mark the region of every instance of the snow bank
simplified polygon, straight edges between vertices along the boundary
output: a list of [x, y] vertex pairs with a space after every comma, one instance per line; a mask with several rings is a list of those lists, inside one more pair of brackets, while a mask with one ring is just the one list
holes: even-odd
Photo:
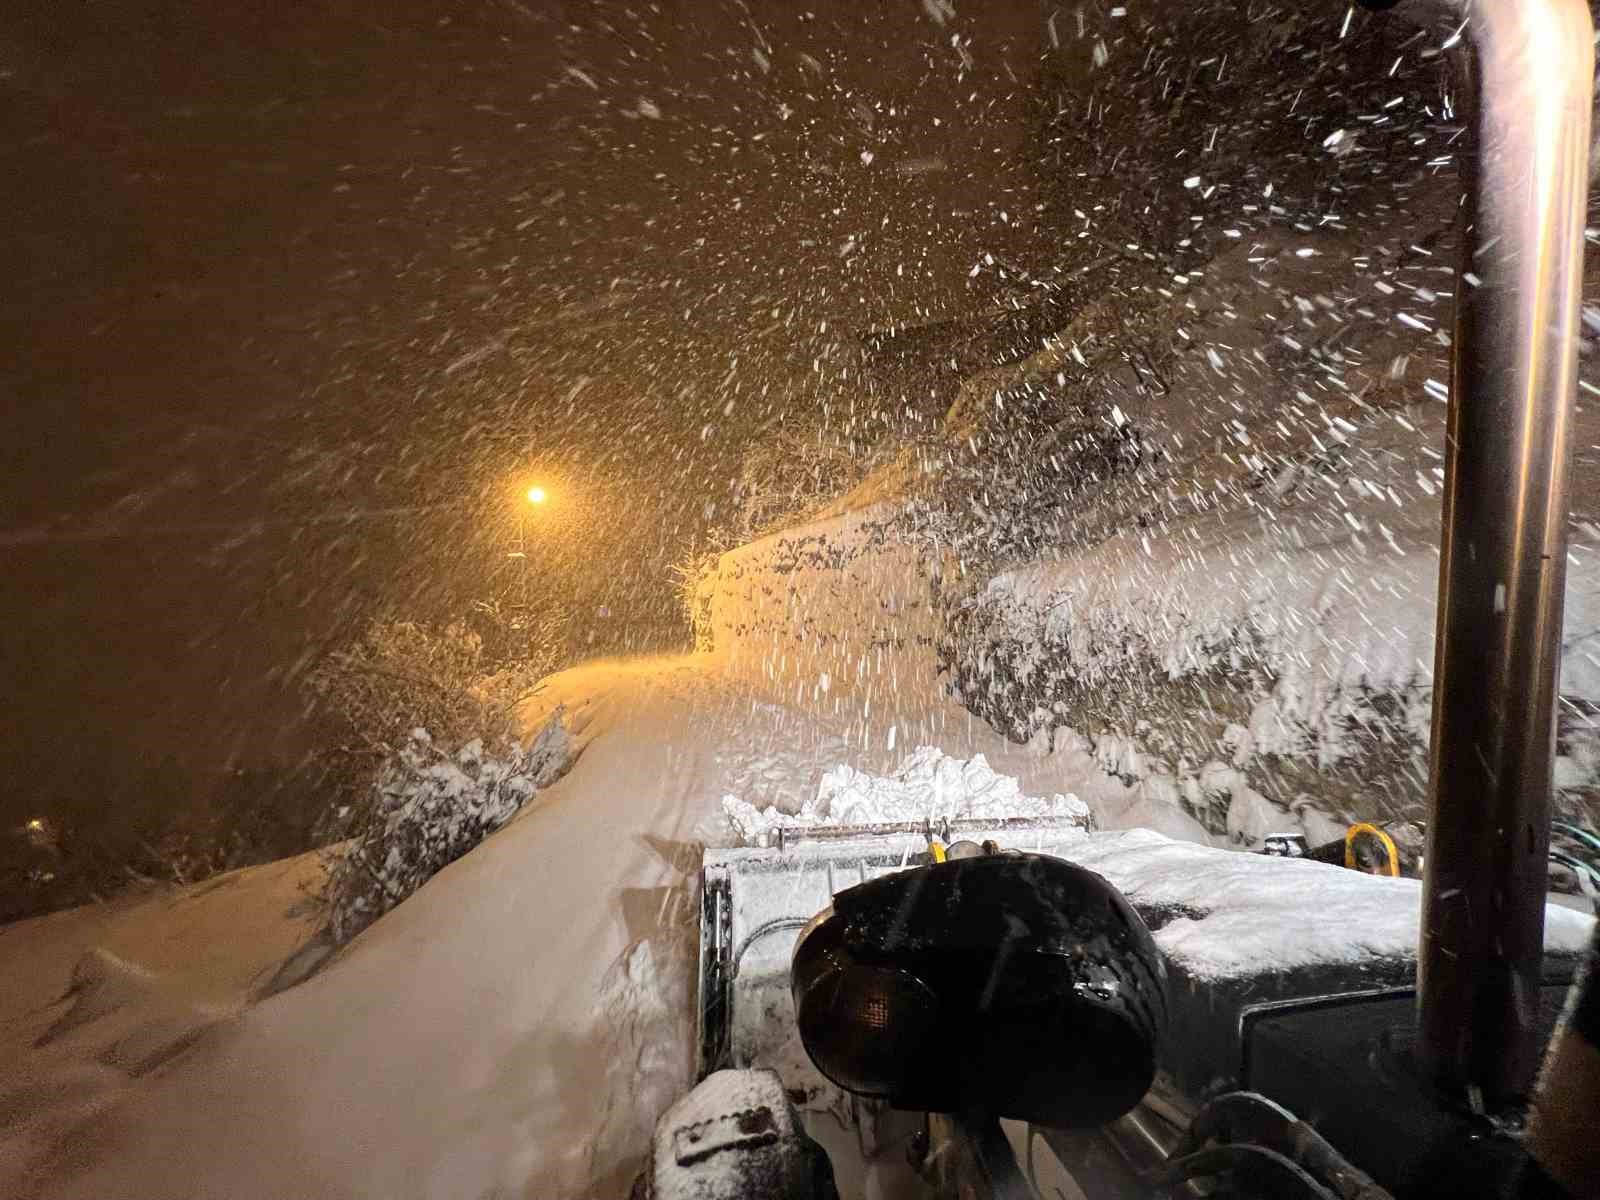
[[[1428, 544], [1416, 539], [1404, 552], [1367, 545], [1356, 535], [1321, 537], [1313, 548], [1291, 524], [1251, 540], [1244, 518], [1203, 538], [1176, 537], [1160, 543], [1120, 537], [1064, 564], [1034, 566], [995, 578], [981, 598], [986, 636], [1009, 643], [1004, 658], [1008, 675], [1024, 688], [1035, 683], [1049, 691], [1053, 679], [1076, 689], [1125, 685], [1139, 679], [1175, 679], [1218, 671], [1252, 670], [1272, 680], [1270, 695], [1253, 711], [1248, 727], [1258, 751], [1293, 753], [1313, 747], [1324, 757], [1341, 755], [1347, 703], [1362, 691], [1400, 692], [1430, 682], [1437, 561]], [[1414, 731], [1426, 732], [1426, 707], [1407, 715]], [[1594, 587], [1595, 579], [1574, 579], [1574, 587]]]
[[[1371, 741], [1370, 725], [1394, 727], [1422, 746], [1429, 735], [1440, 524], [1440, 467], [1430, 446], [1444, 442], [1443, 409], [1376, 415], [1337, 433], [1341, 442], [1320, 462], [1251, 475], [1230, 462], [1205, 458], [1217, 473], [1208, 480], [1200, 469], [1151, 496], [1153, 517], [1086, 547], [996, 575], [974, 596], [964, 612], [956, 658], [959, 686], [971, 705], [1019, 737], [1060, 724], [1075, 699], [1097, 709], [1105, 699], [1148, 695], [1151, 686], [1182, 679], [1225, 680], [1247, 709], [1228, 755], [1242, 767], [1254, 753], [1293, 756], [1327, 768]], [[1561, 687], [1569, 698], [1600, 703], [1600, 560], [1593, 526], [1578, 526], [1569, 558]], [[1223, 748], [1190, 741], [1178, 748], [1198, 764]]]
[[934, 746], [921, 746], [891, 775], [876, 775], [841, 764], [825, 773], [815, 797], [806, 801], [797, 813], [785, 813], [770, 805], [763, 811], [733, 795], [724, 796], [722, 806], [740, 839], [748, 844], [760, 844], [779, 826], [846, 826], [961, 818], [1052, 817], [1089, 821], [1089, 808], [1073, 794], [1058, 794], [1047, 797], [1025, 796], [1016, 778], [995, 773], [981, 753], [969, 759], [952, 758]]
[[714, 650], [724, 670], [778, 701], [854, 713], [853, 736], [888, 748], [911, 741], [906, 722], [942, 692], [934, 651], [940, 627], [935, 598], [942, 564], [934, 551], [898, 539], [890, 529], [891, 509], [866, 510], [781, 532], [725, 554], [701, 590], [700, 603], [709, 613]]
[[[223, 874], [189, 889], [168, 888], [0, 926], [0, 1043], [0, 1196], [35, 1196], [39, 1181], [60, 1175], [62, 1146], [89, 1153], [83, 1132], [98, 1114], [141, 1099], [141, 1088], [200, 1037], [222, 1030], [269, 984], [279, 963], [294, 954], [316, 932], [319, 910], [306, 896], [322, 877], [317, 854]], [[156, 1196], [161, 1193], [129, 1185], [126, 1177], [100, 1194]]]

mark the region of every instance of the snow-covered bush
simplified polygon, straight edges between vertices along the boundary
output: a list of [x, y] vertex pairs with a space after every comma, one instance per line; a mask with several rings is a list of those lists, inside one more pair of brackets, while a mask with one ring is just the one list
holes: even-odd
[[324, 747], [319, 759], [327, 777], [323, 795], [329, 816], [323, 845], [366, 826], [377, 771], [409, 743], [413, 729], [423, 728], [441, 745], [464, 745], [474, 738], [493, 746], [513, 737], [516, 707], [563, 659], [564, 614], [537, 611], [509, 616], [486, 604], [474, 613], [499, 649], [491, 649], [480, 630], [460, 621], [441, 626], [383, 617], [373, 620], [357, 639], [324, 655], [307, 674], [306, 685], [321, 708], [337, 717], [344, 730], [337, 744]]
[[538, 790], [560, 778], [573, 760], [572, 744], [560, 709], [525, 747], [510, 742], [500, 756], [486, 753], [480, 740], [469, 741], [453, 754], [444, 750], [422, 729], [414, 729], [410, 741], [380, 769], [362, 831], [330, 856], [328, 881], [329, 933], [335, 944], [345, 943], [511, 819]]

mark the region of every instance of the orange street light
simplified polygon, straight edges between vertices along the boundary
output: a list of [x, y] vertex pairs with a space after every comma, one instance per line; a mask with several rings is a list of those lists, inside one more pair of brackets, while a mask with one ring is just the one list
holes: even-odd
[[[518, 583], [519, 601], [517, 605], [518, 612], [525, 618], [528, 605], [528, 509], [519, 506], [518, 512], [516, 548], [506, 556], [510, 559], [518, 560]], [[525, 494], [528, 504], [535, 507], [543, 505], [549, 496], [541, 486], [529, 486]]]

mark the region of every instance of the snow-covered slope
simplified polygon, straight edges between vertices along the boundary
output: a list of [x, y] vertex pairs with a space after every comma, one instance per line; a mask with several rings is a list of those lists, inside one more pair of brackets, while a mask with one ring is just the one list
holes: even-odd
[[[134, 896], [0, 927], [0, 1152], [0, 1195], [31, 1195], [33, 1178], [60, 1173], [62, 1163], [93, 1158], [101, 1152], [99, 1142], [82, 1133], [120, 1105], [137, 1105], [163, 1066], [206, 1036], [213, 1036], [279, 980], [279, 967], [296, 954], [313, 930], [318, 911], [309, 894], [322, 880], [315, 854], [222, 875], [194, 888]], [[122, 1188], [106, 1194], [139, 1194]]]
[[942, 572], [950, 568], [933, 549], [899, 540], [891, 530], [892, 509], [877, 507], [786, 530], [725, 554], [700, 589], [712, 644], [726, 671], [780, 701], [850, 715], [854, 742], [864, 748], [930, 741], [938, 731], [925, 724], [942, 694], [933, 651], [940, 629], [936, 600]]

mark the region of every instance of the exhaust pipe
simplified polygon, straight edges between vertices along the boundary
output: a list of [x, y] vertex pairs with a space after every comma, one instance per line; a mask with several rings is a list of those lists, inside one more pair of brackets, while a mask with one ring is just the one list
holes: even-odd
[[1461, 0], [1451, 4], [1404, 3], [1406, 9], [1447, 9], [1465, 42], [1455, 61], [1467, 72], [1460, 92], [1473, 137], [1466, 159], [1465, 237], [1456, 286], [1433, 698], [1428, 827], [1419, 968], [1418, 1054], [1424, 1070], [1443, 1088], [1489, 1106], [1526, 1096], [1537, 1068], [1536, 1022], [1541, 972], [1557, 686], [1565, 585], [1570, 419], [1575, 385], [1594, 60], [1592, 23], [1585, 0]]

